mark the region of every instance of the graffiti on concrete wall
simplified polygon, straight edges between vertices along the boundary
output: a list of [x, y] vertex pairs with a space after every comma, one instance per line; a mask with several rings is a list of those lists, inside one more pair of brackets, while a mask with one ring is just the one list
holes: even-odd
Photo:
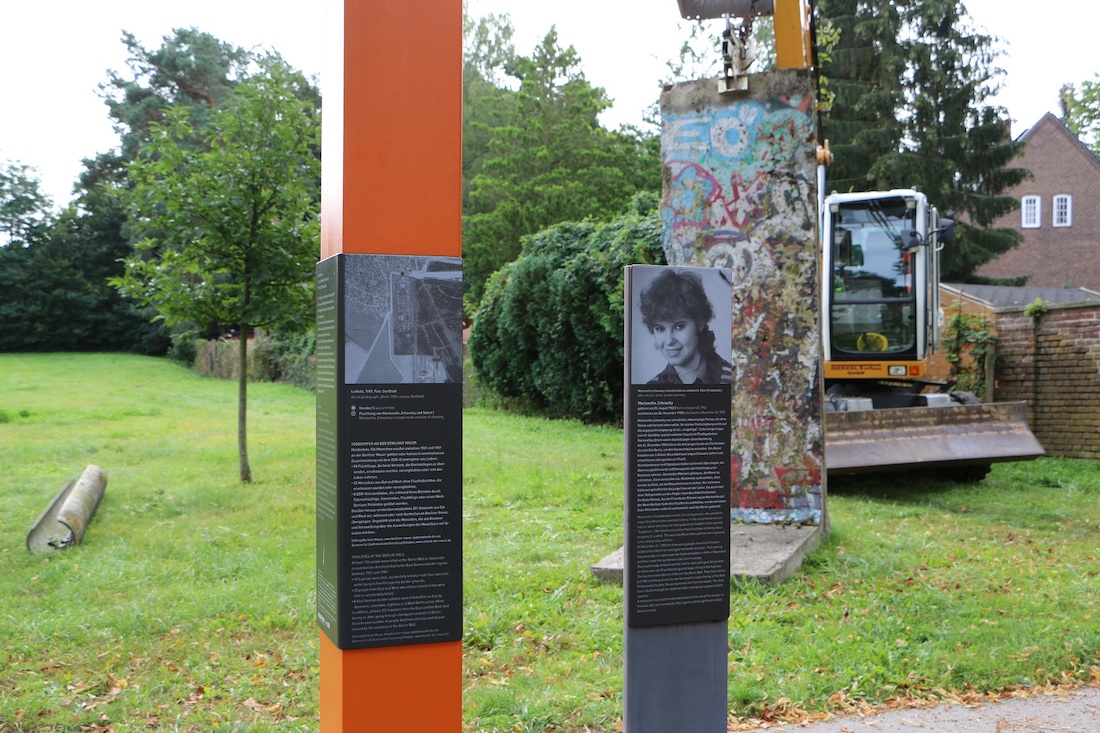
[[671, 86], [661, 95], [664, 189], [661, 207], [665, 253], [669, 264], [725, 267], [733, 270], [733, 402], [732, 475], [734, 516], [749, 522], [820, 522], [823, 438], [819, 388], [818, 268], [816, 157], [813, 87], [802, 72], [777, 72], [751, 77], [748, 96], [720, 96], [716, 82], [709, 80]]

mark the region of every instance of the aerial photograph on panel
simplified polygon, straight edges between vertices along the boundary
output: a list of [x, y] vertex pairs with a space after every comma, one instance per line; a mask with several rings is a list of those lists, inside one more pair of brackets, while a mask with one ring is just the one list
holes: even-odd
[[461, 381], [462, 338], [461, 333], [462, 279], [461, 262], [458, 258], [379, 255], [357, 255], [347, 259], [345, 274], [345, 380], [349, 384], [456, 383]]

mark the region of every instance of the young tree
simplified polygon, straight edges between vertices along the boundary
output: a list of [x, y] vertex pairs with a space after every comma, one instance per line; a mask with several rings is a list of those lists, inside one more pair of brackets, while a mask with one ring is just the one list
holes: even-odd
[[[189, 105], [196, 130], [215, 108], [228, 104], [237, 83], [246, 75], [251, 56], [243, 49], [227, 44], [206, 33], [191, 28], [175, 30], [156, 50], [143, 47], [131, 33], [123, 31], [122, 41], [128, 53], [127, 72], [108, 71], [108, 80], [99, 87], [111, 120], [120, 138], [118, 148], [84, 160], [84, 170], [75, 189], [76, 199], [50, 233], [53, 262], [72, 261], [72, 269], [52, 268], [42, 275], [65, 283], [66, 297], [51, 297], [50, 314], [73, 327], [65, 333], [78, 339], [65, 348], [91, 348], [136, 350], [145, 353], [163, 353], [168, 343], [163, 323], [150, 324], [147, 309], [140, 309], [100, 278], [121, 276], [120, 259], [134, 254], [128, 215], [117, 194], [130, 188], [128, 165], [149, 140], [153, 123], [163, 122], [169, 106]], [[24, 322], [26, 344], [42, 341], [36, 334], [52, 332]], [[81, 273], [85, 283], [72, 283], [73, 273]], [[86, 298], [71, 297], [76, 290], [89, 291]]]
[[[134, 186], [128, 195], [132, 224], [143, 237], [116, 283], [126, 294], [154, 307], [169, 325], [213, 322], [235, 326], [239, 337], [238, 438], [241, 481], [252, 480], [247, 451], [247, 335], [255, 328], [304, 329], [311, 323], [314, 267], [318, 249], [318, 209], [315, 186], [319, 174], [318, 143], [320, 126], [317, 107], [297, 94], [303, 79], [274, 54], [258, 59], [259, 72], [240, 82], [229, 102], [212, 111], [208, 125], [196, 131], [189, 106], [169, 108], [166, 123], [152, 126], [152, 137], [130, 169]], [[196, 133], [202, 144], [192, 145]]]

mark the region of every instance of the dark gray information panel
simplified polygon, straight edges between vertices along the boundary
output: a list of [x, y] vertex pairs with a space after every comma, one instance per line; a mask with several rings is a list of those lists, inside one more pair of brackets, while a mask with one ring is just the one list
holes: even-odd
[[624, 599], [627, 626], [639, 627], [727, 620], [729, 616], [731, 382], [732, 378], [731, 273], [728, 269], [636, 265], [626, 268], [625, 401], [625, 515]]
[[633, 385], [628, 439], [627, 521], [628, 625], [643, 626], [722, 620], [729, 616], [730, 526], [730, 385], [653, 386]]
[[461, 271], [458, 259], [346, 254], [330, 258], [318, 264], [317, 513], [317, 617], [319, 625], [339, 648], [348, 649], [455, 640], [461, 639]]

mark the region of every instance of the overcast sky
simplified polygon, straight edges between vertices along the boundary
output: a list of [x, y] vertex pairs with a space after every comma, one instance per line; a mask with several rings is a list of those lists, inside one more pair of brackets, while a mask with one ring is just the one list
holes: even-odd
[[[192, 0], [181, 4], [144, 0], [6, 0], [0, 15], [0, 65], [5, 71], [0, 117], [0, 160], [13, 160], [35, 167], [44, 191], [60, 205], [68, 202], [83, 159], [118, 145], [97, 90], [109, 69], [125, 70], [125, 52], [119, 39], [123, 28], [135, 34], [147, 48], [156, 48], [174, 28], [194, 26], [236, 46], [273, 48], [306, 74], [317, 75], [324, 91], [323, 4], [314, 0]], [[552, 25], [557, 25], [560, 42], [576, 47], [588, 80], [606, 89], [616, 105], [603, 120], [610, 126], [637, 121], [659, 95], [658, 83], [681, 44], [677, 0], [470, 0], [471, 14], [509, 13], [515, 26], [517, 51], [528, 53]], [[1008, 53], [999, 63], [1008, 72], [1005, 89], [996, 101], [1009, 109], [1018, 135], [1048, 111], [1058, 113], [1057, 93], [1062, 84], [1094, 79], [1100, 70], [1092, 18], [1094, 7], [1081, 0], [1071, 0], [1008, 12], [1006, 7], [1028, 8], [1028, 4], [995, 0], [964, 0], [975, 21], [986, 31], [1005, 40]], [[712, 21], [718, 33], [721, 21]]]

